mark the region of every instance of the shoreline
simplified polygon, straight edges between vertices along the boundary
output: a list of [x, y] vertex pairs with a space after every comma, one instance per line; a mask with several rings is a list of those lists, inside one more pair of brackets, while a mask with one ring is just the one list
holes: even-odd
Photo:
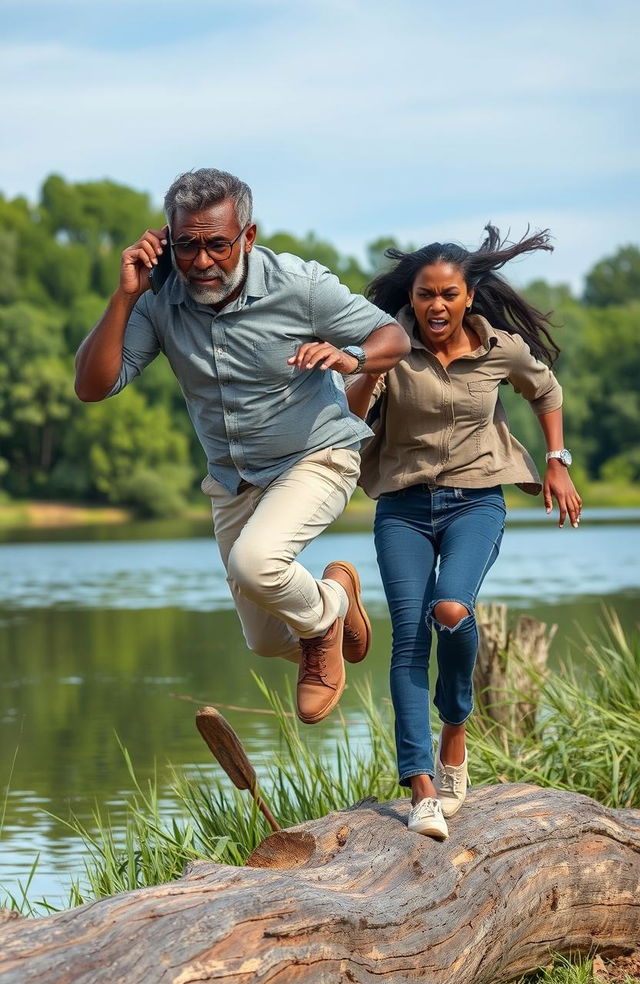
[[[163, 518], [141, 519], [133, 510], [122, 507], [42, 500], [14, 500], [0, 503], [0, 531], [7, 532], [33, 530], [49, 530], [104, 525], [115, 526], [139, 522], [190, 521], [208, 518], [206, 504], [189, 506], [177, 516]], [[583, 495], [585, 508], [640, 508], [640, 486], [614, 486], [607, 483], [591, 483]], [[373, 516], [374, 504], [359, 488], [343, 514], [342, 521], [348, 524], [366, 521]], [[515, 511], [538, 507], [543, 511], [541, 496], [530, 496], [510, 487], [505, 490], [507, 509]]]
[[51, 529], [100, 524], [119, 524], [131, 521], [135, 518], [131, 511], [120, 507], [96, 506], [85, 504], [71, 504], [55, 501], [20, 500], [0, 504], [0, 530]]

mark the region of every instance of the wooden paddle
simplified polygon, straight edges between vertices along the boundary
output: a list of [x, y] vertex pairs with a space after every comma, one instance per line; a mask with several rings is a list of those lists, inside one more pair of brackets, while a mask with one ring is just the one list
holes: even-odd
[[267, 805], [257, 791], [257, 779], [256, 774], [236, 733], [223, 716], [213, 707], [207, 706], [198, 710], [196, 714], [196, 725], [201, 735], [212, 753], [237, 788], [241, 790], [248, 790], [274, 832], [281, 829]]

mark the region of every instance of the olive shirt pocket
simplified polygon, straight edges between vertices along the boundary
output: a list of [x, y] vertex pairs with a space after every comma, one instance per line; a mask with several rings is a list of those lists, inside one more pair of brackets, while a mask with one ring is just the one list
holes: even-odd
[[468, 381], [467, 385], [469, 392], [471, 413], [474, 418], [481, 420], [485, 417], [492, 417], [497, 398], [497, 391], [500, 384], [500, 379], [483, 379], [481, 380]]

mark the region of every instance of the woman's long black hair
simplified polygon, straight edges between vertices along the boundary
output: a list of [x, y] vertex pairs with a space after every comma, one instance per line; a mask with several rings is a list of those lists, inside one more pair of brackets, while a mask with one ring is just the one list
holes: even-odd
[[407, 302], [409, 293], [418, 273], [424, 266], [442, 262], [450, 263], [461, 271], [468, 290], [475, 290], [471, 313], [484, 316], [494, 328], [520, 335], [528, 345], [533, 355], [551, 365], [561, 352], [548, 331], [553, 327], [547, 314], [540, 312], [519, 295], [497, 271], [515, 257], [540, 250], [552, 251], [549, 230], [543, 230], [513, 243], [501, 239], [497, 228], [489, 224], [484, 227], [487, 235], [477, 251], [471, 251], [452, 243], [433, 243], [408, 254], [394, 248], [387, 249], [385, 256], [398, 261], [392, 269], [378, 275], [367, 287], [366, 296], [376, 305], [394, 317]]

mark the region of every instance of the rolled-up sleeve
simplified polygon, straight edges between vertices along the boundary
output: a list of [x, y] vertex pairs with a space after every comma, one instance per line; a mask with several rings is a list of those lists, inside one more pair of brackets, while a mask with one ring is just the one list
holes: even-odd
[[149, 314], [146, 293], [137, 302], [130, 316], [126, 327], [123, 345], [122, 364], [118, 378], [107, 396], [114, 396], [133, 380], [160, 353], [160, 345], [156, 331]]
[[311, 284], [310, 300], [311, 308], [311, 322], [314, 333], [317, 337], [338, 347], [353, 344], [361, 344], [377, 329], [387, 324], [392, 323], [394, 319], [360, 295], [354, 294], [327, 269], [315, 263], [315, 269]]
[[508, 379], [515, 391], [523, 396], [531, 405], [534, 412], [538, 415], [554, 411], [560, 408], [563, 402], [562, 389], [551, 369], [533, 356], [528, 346], [519, 335], [510, 335], [510, 362]]

